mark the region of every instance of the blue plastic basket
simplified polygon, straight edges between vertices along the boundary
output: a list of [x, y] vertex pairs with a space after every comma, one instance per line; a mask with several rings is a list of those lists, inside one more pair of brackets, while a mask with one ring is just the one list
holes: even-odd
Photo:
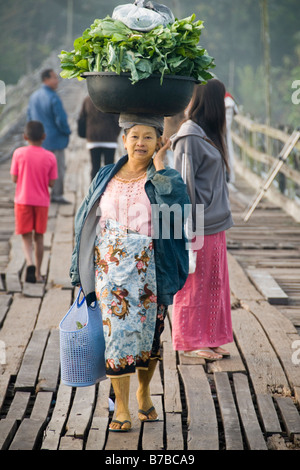
[[94, 306], [87, 306], [84, 295], [80, 302], [81, 289], [80, 288], [77, 298], [67, 313], [61, 321], [59, 325], [60, 337], [60, 350], [61, 380], [63, 384], [75, 387], [82, 387], [92, 385], [106, 378], [104, 353], [105, 349], [105, 343], [104, 339], [102, 317], [97, 301]]

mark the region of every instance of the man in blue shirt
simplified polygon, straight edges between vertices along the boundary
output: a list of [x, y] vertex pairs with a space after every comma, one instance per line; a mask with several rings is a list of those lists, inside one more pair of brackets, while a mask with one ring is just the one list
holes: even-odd
[[43, 147], [51, 151], [56, 155], [58, 170], [58, 177], [52, 190], [51, 201], [59, 203], [69, 203], [63, 196], [64, 190], [65, 162], [65, 154], [64, 150], [68, 145], [71, 131], [67, 120], [67, 116], [60, 98], [56, 92], [59, 82], [59, 78], [53, 69], [47, 69], [42, 72], [41, 77], [43, 85], [31, 95], [27, 112], [27, 120], [41, 121], [45, 129], [46, 137], [43, 143]]

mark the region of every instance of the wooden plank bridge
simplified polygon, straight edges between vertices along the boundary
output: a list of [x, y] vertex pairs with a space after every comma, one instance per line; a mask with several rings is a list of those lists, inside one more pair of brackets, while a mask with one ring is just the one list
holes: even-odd
[[141, 424], [137, 418], [137, 403], [135, 397], [137, 378], [133, 376], [131, 384], [131, 408], [133, 429], [128, 433], [108, 433], [107, 428], [113, 413], [110, 404], [114, 398], [109, 379], [91, 387], [73, 389], [60, 383], [58, 324], [74, 299], [74, 292], [70, 285], [68, 273], [73, 242], [73, 225], [75, 212], [89, 184], [89, 156], [82, 140], [76, 137], [76, 117], [85, 92], [82, 84], [68, 82], [63, 85], [63, 100], [69, 116], [73, 132], [67, 155], [66, 197], [71, 201], [71, 205], [61, 206], [51, 204], [43, 269], [47, 276], [46, 284], [27, 285], [24, 281], [24, 260], [19, 239], [14, 236], [13, 198], [14, 190], [9, 174], [10, 160], [2, 160], [0, 178], [0, 221], [0, 450], [34, 450], [179, 451], [193, 452], [199, 450], [300, 450], [300, 336], [300, 225], [281, 209], [264, 198], [247, 224], [243, 222], [242, 215], [255, 192], [239, 175], [231, 194], [231, 200], [235, 226], [227, 232], [234, 337], [235, 341], [228, 346], [232, 357], [212, 363], [185, 357], [173, 351], [171, 340], [172, 312], [171, 307], [162, 340], [163, 360], [156, 372], [152, 383], [151, 394], [159, 416], [159, 422]]

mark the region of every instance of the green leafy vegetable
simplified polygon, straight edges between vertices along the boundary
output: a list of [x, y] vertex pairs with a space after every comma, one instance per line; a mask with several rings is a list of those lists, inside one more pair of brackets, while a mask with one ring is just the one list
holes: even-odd
[[90, 27], [84, 31], [83, 35], [74, 41], [74, 48], [71, 52], [63, 51], [59, 55], [62, 71], [60, 75], [64, 78], [81, 78], [81, 73], [94, 71], [103, 72], [114, 72], [118, 74], [122, 72], [130, 72], [132, 84], [153, 74], [160, 74], [162, 83], [164, 75], [173, 75], [188, 76], [204, 83], [212, 77], [209, 69], [214, 67], [214, 59], [208, 55], [206, 50], [199, 45], [199, 40], [203, 26], [203, 21], [195, 21], [196, 17], [193, 13], [190, 17], [180, 20], [176, 19], [174, 23], [165, 27], [159, 26], [148, 32], [142, 32], [131, 30], [123, 23], [108, 16], [104, 19], [96, 19]]

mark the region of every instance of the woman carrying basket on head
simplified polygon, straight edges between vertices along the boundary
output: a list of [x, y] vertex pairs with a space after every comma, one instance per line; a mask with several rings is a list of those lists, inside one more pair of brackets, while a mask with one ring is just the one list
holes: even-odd
[[[158, 416], [151, 401], [149, 385], [159, 358], [160, 338], [168, 305], [172, 304], [174, 295], [184, 286], [188, 273], [188, 255], [184, 233], [184, 207], [189, 201], [184, 182], [177, 171], [164, 166], [164, 157], [169, 144], [162, 145], [163, 117], [140, 115], [128, 115], [120, 114], [120, 127], [124, 129], [123, 143], [128, 154], [115, 163], [101, 168], [91, 184], [87, 195], [77, 213], [75, 223], [75, 244], [70, 272], [73, 285], [81, 285], [88, 304], [97, 299], [101, 309], [104, 328], [106, 372], [112, 383], [116, 399], [116, 418], [110, 424], [110, 431], [127, 431], [132, 427], [128, 405], [130, 388], [130, 375], [138, 371], [139, 386], [137, 391], [138, 413], [140, 420], [157, 420]], [[175, 226], [179, 219], [169, 209], [174, 205], [179, 208], [181, 237], [174, 236]], [[162, 212], [167, 208], [167, 218]], [[161, 210], [153, 212], [154, 207]]]

